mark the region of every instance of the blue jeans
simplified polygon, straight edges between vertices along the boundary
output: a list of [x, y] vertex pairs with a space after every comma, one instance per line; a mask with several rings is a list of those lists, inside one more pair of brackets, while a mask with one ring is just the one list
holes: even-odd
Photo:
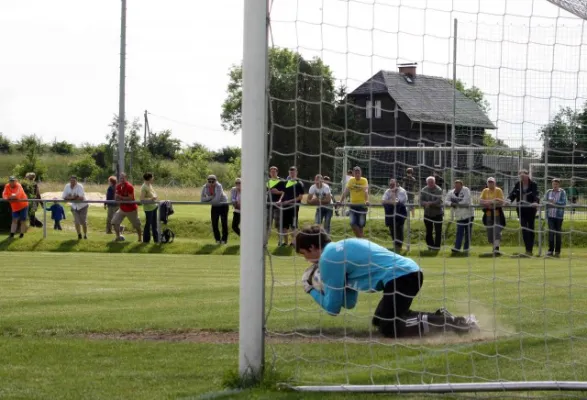
[[470, 239], [472, 235], [472, 230], [474, 217], [470, 217], [470, 218], [457, 221], [456, 239], [454, 248], [457, 250], [461, 250], [461, 245], [464, 238], [464, 246], [463, 250], [468, 252], [470, 245]]
[[315, 223], [317, 224], [321, 224], [325, 230], [328, 234], [330, 233], [331, 225], [331, 221], [333, 214], [333, 210], [329, 208], [322, 207], [318, 207], [316, 210], [315, 217]]
[[366, 218], [368, 210], [366, 206], [358, 205], [350, 205], [350, 226], [357, 226], [361, 228], [364, 228], [366, 224]]

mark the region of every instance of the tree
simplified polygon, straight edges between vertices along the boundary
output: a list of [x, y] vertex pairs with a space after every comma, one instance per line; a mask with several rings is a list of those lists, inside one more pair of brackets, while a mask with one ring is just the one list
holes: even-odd
[[[269, 114], [267, 131], [272, 135], [268, 141], [271, 163], [283, 171], [292, 165], [297, 165], [301, 179], [311, 179], [317, 172], [331, 173], [332, 157], [336, 143], [335, 137], [344, 144], [344, 132], [334, 132], [336, 101], [335, 84], [332, 72], [319, 58], [305, 59], [301, 54], [286, 49], [272, 48], [269, 52]], [[230, 68], [227, 96], [222, 106], [221, 120], [223, 128], [234, 133], [240, 132], [242, 120], [242, 64]]]
[[13, 147], [12, 142], [0, 132], [0, 153], [7, 154], [8, 154], [12, 153]]
[[545, 162], [545, 156], [548, 151], [548, 162], [554, 164], [567, 164], [571, 163], [580, 164], [587, 164], [587, 101], [581, 110], [575, 110], [569, 107], [561, 108], [553, 118], [551, 122], [544, 126], [539, 130], [540, 136], [544, 144], [541, 156], [542, 162]]
[[[479, 88], [475, 86], [472, 86], [468, 88], [465, 85], [460, 79], [457, 79], [456, 84], [456, 89], [462, 93], [466, 97], [474, 101], [485, 114], [487, 115], [490, 110], [490, 103], [486, 100], [484, 96], [484, 92]], [[450, 80], [451, 84], [454, 81]]]
[[75, 175], [81, 180], [95, 180], [98, 176], [100, 172], [100, 167], [96, 163], [94, 159], [90, 154], [86, 154], [83, 158], [70, 164], [70, 174]]
[[214, 152], [213, 160], [218, 162], [225, 163], [233, 162], [237, 158], [241, 157], [241, 147], [233, 147], [227, 146], [218, 151]]
[[159, 131], [148, 136], [147, 141], [147, 148], [152, 156], [172, 160], [174, 159], [181, 148], [181, 141], [178, 139], [172, 138], [172, 131], [170, 130]]
[[75, 146], [72, 144], [65, 141], [59, 141], [59, 143], [56, 139], [50, 146], [49, 149], [52, 153], [62, 155], [69, 155], [73, 154], [75, 150]]
[[40, 158], [40, 156], [46, 148], [45, 145], [40, 138], [35, 135], [26, 135], [17, 144], [18, 150], [26, 155], [23, 161], [14, 167], [13, 173], [18, 177], [22, 178], [29, 172], [35, 172], [37, 179], [42, 180], [47, 171], [47, 168]]

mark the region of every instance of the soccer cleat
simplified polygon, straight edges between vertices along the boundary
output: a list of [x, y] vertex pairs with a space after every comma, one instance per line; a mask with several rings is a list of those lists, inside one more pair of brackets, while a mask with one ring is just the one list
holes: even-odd
[[457, 334], [464, 334], [476, 332], [480, 332], [480, 328], [476, 318], [473, 314], [468, 316], [458, 317], [454, 317], [452, 326]]

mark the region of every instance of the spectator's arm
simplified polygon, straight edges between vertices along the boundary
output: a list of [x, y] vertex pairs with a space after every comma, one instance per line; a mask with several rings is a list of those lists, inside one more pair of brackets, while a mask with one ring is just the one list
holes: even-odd
[[8, 188], [8, 185], [4, 187], [3, 193], [2, 195], [3, 199], [8, 199], [10, 196], [10, 192]]
[[201, 192], [201, 201], [204, 202], [208, 202], [210, 201], [212, 197], [209, 194], [207, 189], [207, 185], [204, 185]]
[[332, 200], [332, 196], [330, 192], [324, 196], [324, 197], [321, 202], [321, 204], [326, 205], [330, 204]]
[[441, 206], [442, 204], [442, 190], [440, 190], [440, 193], [434, 194], [433, 195], [433, 199], [430, 203], [433, 205]]
[[391, 204], [391, 190], [389, 189], [387, 189], [384, 193], [382, 197], [382, 204]]
[[515, 201], [518, 197], [520, 188], [520, 182], [516, 183], [514, 187], [510, 193], [507, 199], [508, 200], [511, 202]]
[[562, 188], [561, 190], [561, 195], [558, 200], [556, 204], [561, 206], [565, 206], [567, 203], [567, 197], [566, 193]]

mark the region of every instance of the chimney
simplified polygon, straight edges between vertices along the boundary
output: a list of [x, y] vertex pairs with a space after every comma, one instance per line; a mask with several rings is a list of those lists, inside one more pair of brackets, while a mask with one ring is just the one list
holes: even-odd
[[411, 78], [415, 78], [416, 74], [417, 63], [401, 63], [403, 64], [398, 64], [398, 69], [400, 74], [402, 74]]

